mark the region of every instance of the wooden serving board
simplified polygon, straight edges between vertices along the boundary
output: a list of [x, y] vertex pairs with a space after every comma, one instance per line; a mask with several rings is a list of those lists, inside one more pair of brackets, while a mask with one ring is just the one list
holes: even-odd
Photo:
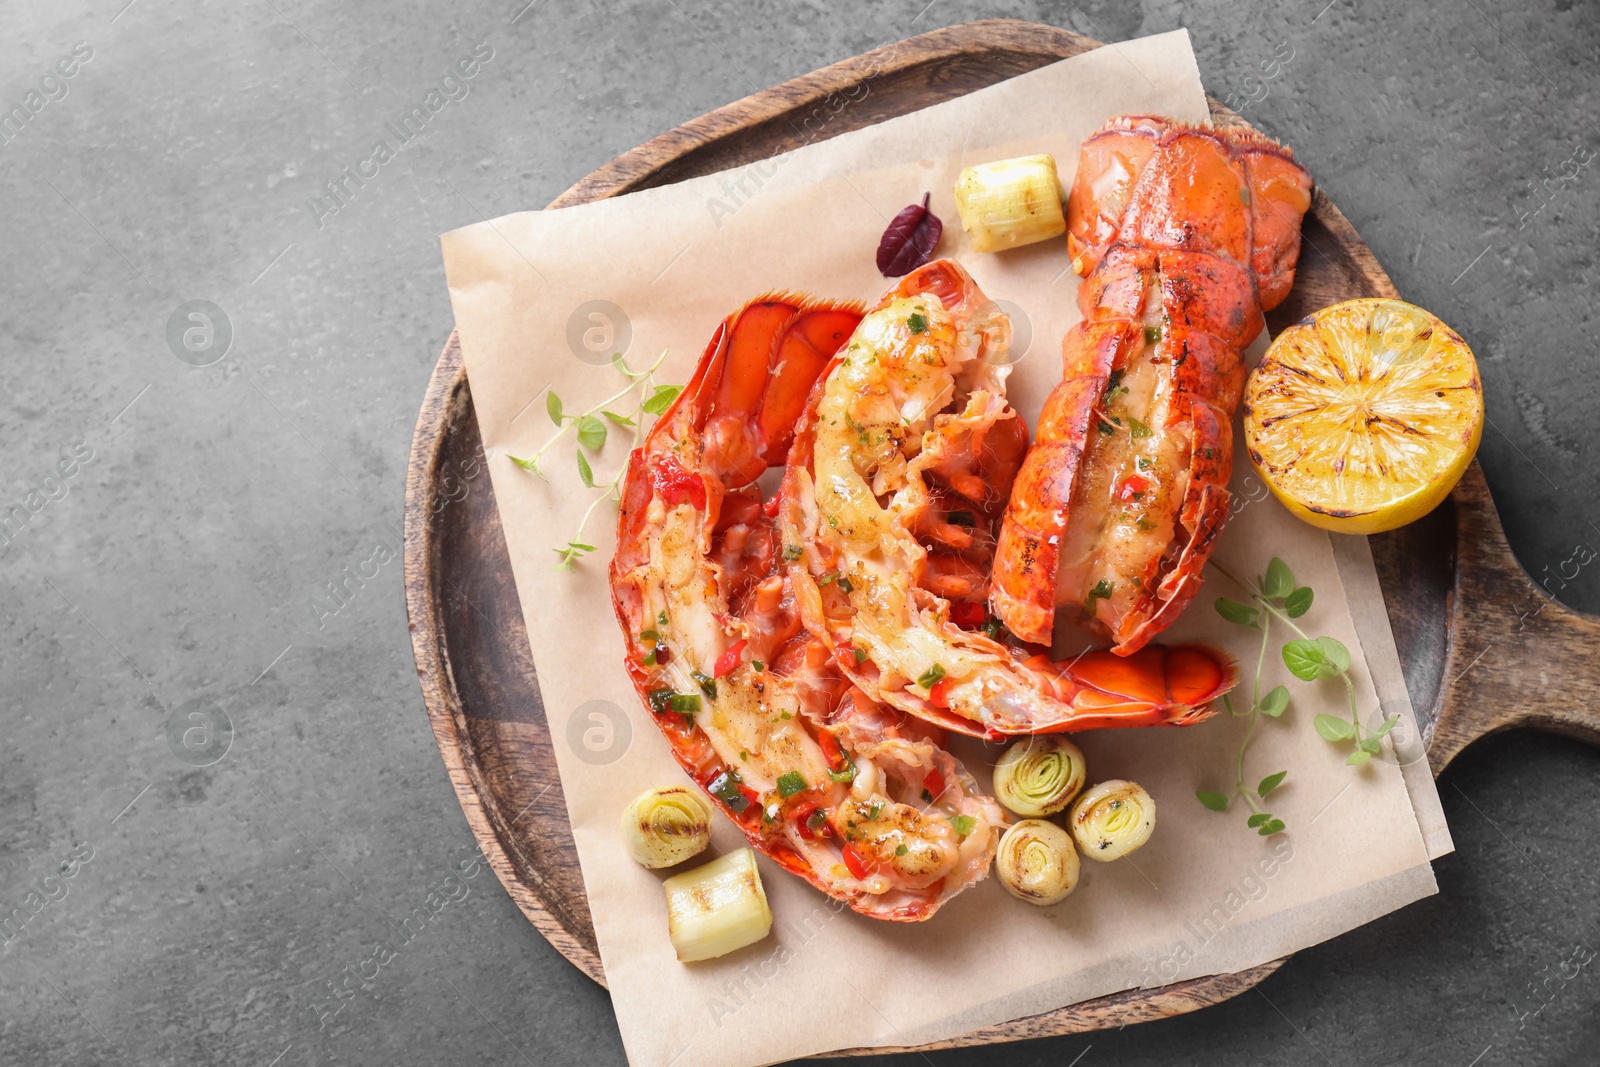
[[[482, 448], [458, 341], [451, 335], [429, 384], [415, 432], [407, 485], [404, 570], [413, 645], [426, 707], [451, 780], [483, 852], [513, 899], [550, 943], [595, 980], [605, 982], [492, 486], [484, 474]], [[1447, 503], [1422, 522], [1370, 540], [1409, 688], [1435, 775], [1475, 738], [1514, 726], [1535, 725], [1600, 742], [1600, 651], [1600, 620], [1564, 608], [1539, 589], [1512, 557], [1481, 472], [1475, 463]], [[871, 80], [871, 90], [824, 125], [829, 136], [928, 106], [1102, 45], [1057, 27], [995, 19], [930, 32], [807, 75], [712, 112], [630, 151], [578, 182], [550, 206], [560, 208], [698, 176], [772, 156], [807, 143], [803, 120], [829, 97]], [[1243, 992], [1282, 965], [1279, 960], [1237, 974], [1208, 976], [1155, 989], [1127, 991], [982, 1029], [926, 1048], [971, 1045], [1084, 1031], [1188, 1012]], [[1304, 247], [1292, 296], [1267, 319], [1274, 333], [1316, 309], [1353, 296], [1396, 296], [1393, 285], [1344, 216], [1319, 189], [1304, 225]], [[1212, 99], [1213, 119], [1219, 126], [1243, 121]]]

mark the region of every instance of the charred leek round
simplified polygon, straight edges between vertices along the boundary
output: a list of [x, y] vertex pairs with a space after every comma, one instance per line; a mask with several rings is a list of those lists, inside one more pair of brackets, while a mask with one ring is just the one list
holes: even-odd
[[1060, 237], [1066, 230], [1055, 163], [1050, 155], [1034, 155], [976, 165], [962, 171], [955, 185], [955, 197], [961, 221], [977, 252], [992, 252]]
[[1072, 808], [1069, 824], [1079, 846], [1088, 858], [1104, 862], [1115, 860], [1136, 850], [1148, 840], [1155, 826], [1156, 809], [1154, 800], [1144, 788], [1131, 781], [1111, 780], [1092, 787], [1079, 798]]
[[1070, 835], [1054, 823], [1036, 819], [1025, 819], [1011, 826], [1001, 840], [996, 859], [996, 867], [1000, 882], [1013, 896], [1039, 906], [1057, 903], [1071, 893], [1078, 883], [1081, 864]]
[[699, 793], [684, 787], [665, 787], [646, 791], [635, 798], [623, 812], [621, 823], [625, 841], [633, 858], [647, 868], [664, 868], [683, 862], [702, 852], [709, 845], [712, 810], [708, 801]]
[[1086, 779], [1086, 767], [1083, 755], [1075, 745], [1059, 735], [1040, 735], [1012, 744], [995, 765], [993, 780], [996, 796], [1005, 807], [1022, 816], [1035, 818], [1052, 815], [1065, 809], [1083, 787]]
[[752, 850], [746, 847], [664, 881], [670, 938], [680, 962], [692, 962], [718, 957], [765, 938], [770, 931], [772, 919]]

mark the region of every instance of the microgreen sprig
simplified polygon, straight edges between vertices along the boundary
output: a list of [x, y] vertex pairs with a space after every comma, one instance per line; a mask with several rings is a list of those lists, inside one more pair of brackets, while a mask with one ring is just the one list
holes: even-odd
[[[681, 386], [654, 384], [653, 375], [667, 356], [664, 352], [650, 367], [642, 371], [632, 371], [620, 353], [613, 356], [612, 365], [629, 380], [622, 389], [579, 414], [566, 415], [561, 398], [553, 389], [546, 394], [546, 412], [557, 430], [536, 452], [526, 458], [507, 455], [512, 462], [544, 479], [545, 475], [538, 465], [546, 452], [570, 430], [574, 430], [577, 441], [575, 460], [581, 482], [588, 489], [603, 489], [586, 510], [574, 536], [564, 547], [553, 549], [559, 556], [557, 570], [572, 570], [574, 562], [597, 547], [581, 541], [584, 530], [597, 507], [603, 502], [620, 500], [621, 483], [627, 469], [626, 463], [606, 482], [598, 482], [585, 450], [598, 456], [608, 438], [607, 422], [632, 431], [633, 443], [636, 448], [642, 437], [643, 416], [664, 413], [681, 391]], [[633, 398], [633, 404], [623, 414], [609, 409], [623, 398]]]

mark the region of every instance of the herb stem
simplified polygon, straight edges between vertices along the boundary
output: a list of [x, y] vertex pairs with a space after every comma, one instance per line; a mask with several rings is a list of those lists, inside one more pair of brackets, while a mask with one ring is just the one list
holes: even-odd
[[[608, 405], [628, 394], [653, 375], [655, 371], [665, 359], [668, 353], [664, 350], [660, 357], [646, 370], [636, 374], [622, 365], [617, 366], [629, 379], [629, 383], [619, 391], [599, 402], [587, 410], [575, 416], [565, 416], [555, 434], [526, 461], [536, 468], [539, 460], [549, 448], [555, 444], [570, 428], [601, 411]], [[630, 414], [630, 419], [638, 413], [643, 403], [642, 397], [640, 403]]]

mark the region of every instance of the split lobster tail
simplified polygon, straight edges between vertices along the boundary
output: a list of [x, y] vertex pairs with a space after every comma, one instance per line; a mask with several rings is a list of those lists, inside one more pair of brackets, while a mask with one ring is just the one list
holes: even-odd
[[784, 572], [789, 552], [757, 480], [771, 467], [782, 466], [813, 384], [861, 319], [860, 308], [778, 294], [754, 301], [720, 324], [687, 386], [632, 456], [625, 476], [611, 576], [614, 607], [624, 635], [628, 669], [641, 699], [684, 771], [766, 857], [867, 917], [920, 922], [987, 872], [1007, 817], [944, 748], [942, 734], [869, 698], [843, 678], [827, 648], [803, 627], [793, 587]]
[[1201, 586], [1203, 567], [1229, 514], [1233, 419], [1243, 381], [1242, 351], [1263, 329], [1263, 314], [1287, 296], [1299, 254], [1301, 221], [1311, 202], [1311, 179], [1287, 149], [1245, 127], [1203, 128], [1135, 115], [1115, 119], [1085, 142], [1068, 204], [1068, 243], [1074, 269], [1085, 278], [1078, 295], [1083, 318], [1063, 342], [1064, 376], [1043, 407], [1036, 439], [1015, 482], [998, 540], [989, 607], [1023, 641], [1048, 645], [1060, 610], [1111, 643], [1117, 655], [1133, 655], [1176, 618]]

